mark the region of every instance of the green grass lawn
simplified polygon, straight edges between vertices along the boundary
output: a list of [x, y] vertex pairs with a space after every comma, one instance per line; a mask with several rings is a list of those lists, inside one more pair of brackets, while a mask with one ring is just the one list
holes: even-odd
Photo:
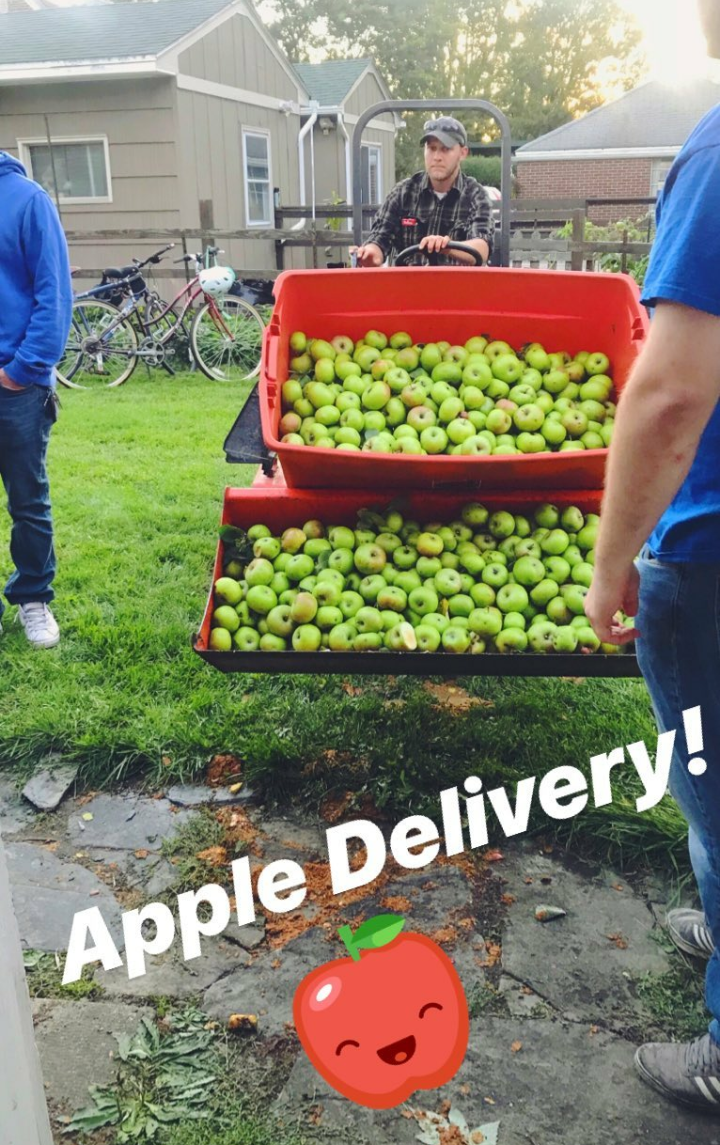
[[[50, 464], [59, 563], [55, 610], [62, 629], [62, 645], [47, 653], [30, 649], [9, 608], [0, 647], [4, 701], [0, 707], [0, 766], [25, 775], [51, 749], [79, 761], [84, 782], [99, 788], [139, 774], [155, 785], [200, 771], [214, 752], [233, 752], [245, 761], [248, 779], [263, 780], [277, 799], [317, 798], [329, 789], [366, 792], [393, 813], [424, 809], [437, 816], [439, 790], [477, 772], [488, 789], [568, 763], [586, 768], [592, 755], [641, 739], [654, 745], [654, 725], [644, 685], [638, 681], [574, 681], [477, 678], [464, 684], [470, 694], [487, 702], [458, 714], [426, 692], [424, 681], [400, 676], [357, 678], [351, 690], [340, 677], [224, 675], [205, 665], [191, 650], [191, 636], [199, 625], [210, 578], [225, 484], [250, 485], [254, 469], [226, 465], [221, 445], [248, 389], [193, 376], [145, 375], [140, 369], [123, 389], [106, 392], [62, 392], [63, 409], [51, 443]], [[633, 810], [637, 786], [626, 773], [612, 806], [584, 812], [570, 824], [578, 839], [618, 858], [630, 859], [656, 848], [664, 867], [675, 857], [684, 862], [684, 827], [670, 802], [640, 816]], [[2, 581], [9, 570], [7, 515], [0, 516], [0, 561]]]

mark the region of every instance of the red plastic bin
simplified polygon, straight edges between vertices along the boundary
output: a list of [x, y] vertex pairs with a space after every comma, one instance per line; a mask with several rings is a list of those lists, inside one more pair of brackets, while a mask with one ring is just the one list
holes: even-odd
[[[214, 606], [211, 585], [199, 633], [192, 645], [203, 660], [224, 672], [279, 672], [335, 674], [360, 673], [461, 676], [465, 675], [582, 676], [624, 677], [640, 675], [635, 654], [536, 654], [527, 652], [512, 654], [453, 655], [446, 652], [425, 653], [421, 652], [395, 653], [387, 651], [343, 652], [219, 652], [208, 647]], [[320, 519], [326, 524], [354, 524], [360, 508], [386, 510], [389, 497], [357, 490], [309, 490], [287, 489], [280, 482], [264, 479], [249, 489], [228, 488], [225, 492], [222, 523], [244, 528], [263, 522], [276, 534], [291, 526], [301, 526], [309, 519]], [[575, 503], [585, 512], [599, 512], [602, 491], [560, 491], [534, 490], [490, 494], [481, 500], [492, 511], [503, 508], [518, 512], [526, 512], [548, 500], [562, 507]], [[407, 493], [398, 502], [404, 516], [424, 522], [453, 520], [468, 499], [466, 494], [420, 491]], [[222, 573], [223, 560], [222, 545], [219, 541], [213, 571], [212, 584]]]
[[610, 357], [616, 390], [621, 390], [637, 357], [649, 325], [636, 283], [628, 275], [496, 268], [409, 268], [291, 271], [281, 274], [275, 284], [276, 303], [271, 324], [265, 332], [259, 388], [263, 434], [266, 446], [278, 454], [287, 486], [311, 488], [415, 489], [542, 488], [597, 489], [602, 487], [607, 449], [517, 456], [426, 456], [373, 454], [284, 444], [278, 439], [282, 384], [289, 375], [289, 337], [295, 329], [326, 340], [343, 333], [358, 341], [371, 327], [389, 334], [403, 329], [417, 342], [445, 340], [462, 345], [470, 336], [486, 333], [517, 348], [528, 341], [540, 341], [550, 351], [603, 351]]

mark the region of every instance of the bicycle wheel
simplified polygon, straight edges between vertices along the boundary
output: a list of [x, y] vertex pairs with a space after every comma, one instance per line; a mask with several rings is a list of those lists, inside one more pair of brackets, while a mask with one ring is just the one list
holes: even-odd
[[233, 296], [226, 295], [208, 301], [197, 311], [191, 327], [191, 350], [199, 367], [211, 379], [232, 381], [255, 377], [259, 372], [264, 323], [258, 311], [250, 304]]
[[137, 334], [129, 320], [115, 307], [108, 303], [93, 299], [80, 299], [74, 304], [71, 328], [64, 353], [56, 368], [57, 379], [65, 387], [79, 389], [92, 389], [101, 386], [111, 388], [121, 385], [130, 377], [137, 363]]

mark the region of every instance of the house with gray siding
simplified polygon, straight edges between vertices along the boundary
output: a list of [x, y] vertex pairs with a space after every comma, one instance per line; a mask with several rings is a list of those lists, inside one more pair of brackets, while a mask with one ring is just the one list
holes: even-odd
[[[0, 14], [0, 148], [21, 158], [30, 173], [57, 201], [66, 231], [81, 236], [70, 244], [73, 261], [84, 268], [126, 263], [163, 245], [165, 232], [182, 229], [201, 235], [223, 230], [265, 232], [274, 226], [274, 203], [310, 205], [338, 196], [347, 199], [347, 138], [363, 109], [387, 95], [371, 61], [346, 61], [356, 67], [331, 93], [332, 104], [316, 99], [261, 21], [251, 0], [158, 0], [154, 3], [80, 5]], [[276, 260], [273, 238], [222, 239], [226, 260], [241, 272], [272, 270]], [[386, 116], [367, 126], [368, 145], [379, 147], [381, 184], [368, 183], [373, 190], [388, 189], [394, 178], [394, 118]], [[296, 247], [286, 254], [286, 266], [308, 265], [309, 253]], [[101, 238], [97, 232], [146, 231], [147, 237]]]

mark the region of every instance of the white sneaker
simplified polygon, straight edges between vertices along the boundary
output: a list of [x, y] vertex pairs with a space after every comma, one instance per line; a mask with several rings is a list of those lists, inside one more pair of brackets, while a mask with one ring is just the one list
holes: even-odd
[[51, 648], [58, 644], [60, 639], [60, 633], [58, 625], [48, 605], [43, 602], [32, 602], [27, 604], [21, 604], [18, 608], [18, 618], [24, 629], [28, 640], [35, 648]]

